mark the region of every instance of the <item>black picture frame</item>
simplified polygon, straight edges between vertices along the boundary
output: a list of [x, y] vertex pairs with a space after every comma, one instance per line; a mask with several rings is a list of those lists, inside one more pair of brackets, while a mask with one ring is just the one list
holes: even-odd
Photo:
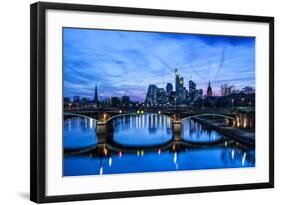
[[[253, 189], [266, 188], [274, 188], [274, 18], [262, 16], [237, 15], [210, 13], [150, 9], [117, 7], [89, 5], [75, 4], [55, 3], [39, 2], [31, 5], [30, 10], [30, 199], [35, 202], [39, 203], [84, 200], [91, 200], [115, 198], [148, 196], [191, 193]], [[46, 11], [47, 9], [74, 11], [129, 14], [174, 17], [202, 19], [231, 20], [236, 21], [261, 22], [269, 24], [269, 103], [269, 182], [258, 183], [222, 185], [218, 186], [209, 186], [190, 188], [178, 188], [151, 190], [117, 192], [103, 193], [90, 193], [70, 195], [50, 196], [46, 196], [45, 187], [46, 183], [45, 146], [46, 130], [45, 126], [46, 108], [46, 99], [45, 92], [46, 88], [45, 75], [46, 71], [45, 64], [45, 41]]]

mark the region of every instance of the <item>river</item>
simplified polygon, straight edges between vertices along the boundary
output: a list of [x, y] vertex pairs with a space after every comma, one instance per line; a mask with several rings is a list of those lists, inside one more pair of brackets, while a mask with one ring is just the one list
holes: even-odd
[[90, 118], [79, 116], [67, 117], [64, 121], [64, 148], [65, 152], [63, 166], [63, 176], [94, 175], [151, 172], [186, 170], [196, 170], [226, 168], [232, 168], [255, 167], [255, 148], [245, 146], [221, 134], [214, 130], [208, 128], [189, 118], [182, 120], [182, 131], [180, 136], [176, 139], [173, 135], [171, 119], [167, 116], [156, 114], [151, 114], [137, 115], [132, 114], [117, 117], [113, 119], [114, 130], [112, 134], [112, 139], [100, 146], [96, 130], [96, 120]]

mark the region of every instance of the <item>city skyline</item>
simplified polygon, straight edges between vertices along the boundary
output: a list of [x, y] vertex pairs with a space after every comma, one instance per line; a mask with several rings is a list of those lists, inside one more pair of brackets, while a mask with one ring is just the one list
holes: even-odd
[[167, 83], [172, 83], [175, 88], [175, 76], [174, 69], [178, 68], [179, 73], [184, 79], [184, 86], [188, 88], [188, 83], [191, 79], [196, 83], [198, 88], [203, 89], [205, 94], [210, 80], [214, 95], [219, 95], [220, 85], [226, 83], [235, 85], [236, 89], [241, 89], [246, 86], [250, 86], [255, 87], [255, 39], [251, 37], [214, 36], [194, 34], [179, 34], [148, 32], [110, 31], [106, 30], [82, 29], [76, 29], [64, 28], [64, 97], [80, 96], [93, 98], [96, 84], [98, 87], [99, 95], [103, 98], [114, 96], [120, 97], [124, 95], [129, 95], [133, 101], [145, 101], [147, 91], [149, 84], [154, 84], [161, 88], [165, 88]]

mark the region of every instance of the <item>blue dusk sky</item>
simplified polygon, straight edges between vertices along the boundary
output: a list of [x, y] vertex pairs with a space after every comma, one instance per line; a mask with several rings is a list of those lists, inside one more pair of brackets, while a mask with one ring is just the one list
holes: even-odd
[[220, 86], [225, 83], [235, 86], [236, 89], [241, 89], [246, 86], [251, 86], [255, 87], [255, 37], [218, 36], [194, 34], [183, 34], [148, 32], [137, 32], [105, 30], [64, 28], [64, 96], [67, 97], [79, 96], [93, 98], [95, 84], [98, 88], [98, 93], [101, 98], [116, 96], [120, 97], [125, 94], [130, 96], [132, 100], [139, 101], [144, 101], [149, 83], [165, 88], [168, 82], [175, 84], [175, 75], [173, 71], [177, 67], [180, 77], [184, 77], [184, 86], [188, 88], [188, 81], [193, 80], [197, 85], [197, 89], [203, 89], [205, 95], [209, 80], [216, 96], [220, 94]]

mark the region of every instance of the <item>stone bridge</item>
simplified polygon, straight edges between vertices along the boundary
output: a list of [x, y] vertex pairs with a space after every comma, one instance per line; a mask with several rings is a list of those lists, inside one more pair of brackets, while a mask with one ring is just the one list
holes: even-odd
[[70, 115], [79, 115], [95, 119], [100, 122], [107, 122], [119, 116], [129, 115], [133, 115], [154, 114], [159, 114], [164, 115], [170, 117], [174, 121], [179, 121], [185, 118], [198, 116], [207, 115], [218, 116], [233, 119], [236, 115], [229, 109], [219, 108], [205, 109], [203, 108], [199, 109], [177, 108], [165, 108], [160, 107], [156, 108], [145, 108], [133, 109], [111, 108], [100, 108], [84, 110], [69, 110], [65, 111], [65, 114]]
[[109, 141], [111, 141], [112, 136], [114, 131], [113, 119], [119, 116], [134, 115], [155, 114], [167, 116], [171, 118], [172, 122], [172, 130], [175, 141], [179, 141], [181, 137], [182, 127], [182, 119], [189, 118], [199, 116], [218, 116], [224, 118], [230, 119], [234, 119], [235, 115], [228, 110], [224, 109], [197, 109], [199, 110], [191, 109], [179, 109], [143, 108], [135, 110], [110, 109], [102, 108], [97, 109], [87, 110], [73, 110], [65, 112], [65, 116], [71, 115], [87, 117], [96, 120], [96, 133], [100, 144], [104, 144]]

